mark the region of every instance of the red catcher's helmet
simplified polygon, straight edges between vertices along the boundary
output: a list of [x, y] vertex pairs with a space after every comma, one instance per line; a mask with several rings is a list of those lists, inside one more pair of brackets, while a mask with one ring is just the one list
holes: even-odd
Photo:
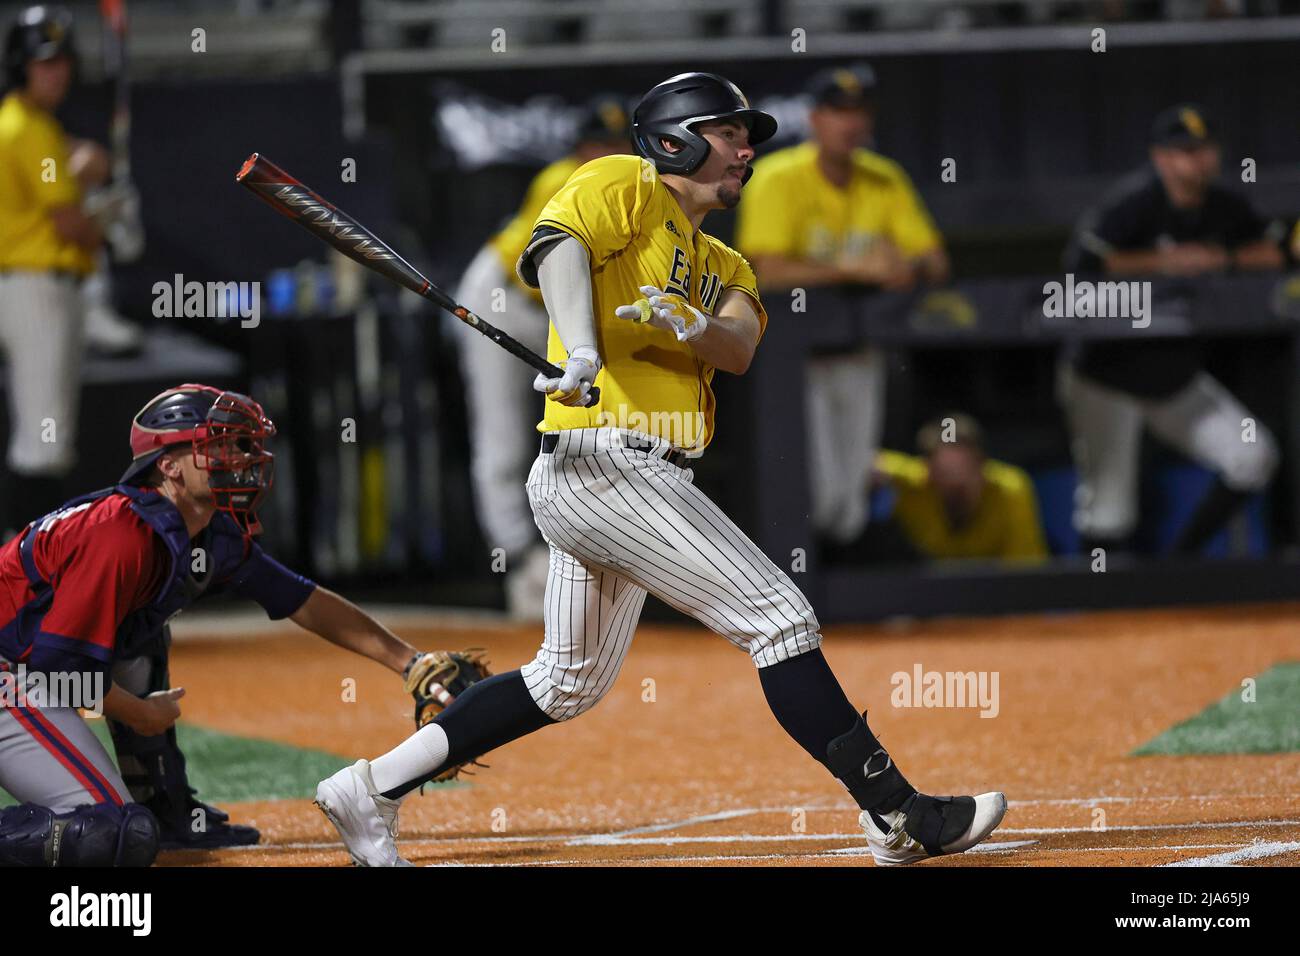
[[257, 535], [262, 529], [255, 512], [273, 481], [274, 457], [264, 445], [277, 431], [258, 402], [247, 396], [201, 384], [186, 384], [167, 390], [150, 400], [133, 419], [130, 438], [133, 460], [119, 483], [134, 484], [147, 475], [163, 452], [171, 448], [189, 446], [194, 453], [196, 466], [209, 472], [209, 485], [218, 509], [227, 512], [246, 535]]

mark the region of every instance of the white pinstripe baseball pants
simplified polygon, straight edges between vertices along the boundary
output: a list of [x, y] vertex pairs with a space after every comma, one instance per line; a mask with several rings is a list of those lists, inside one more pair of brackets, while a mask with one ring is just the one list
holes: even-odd
[[[613, 427], [560, 431], [555, 451], [537, 457], [526, 485], [536, 522], [552, 551], [546, 594], [544, 641], [534, 660], [522, 668], [522, 675], [538, 707], [555, 720], [569, 719], [591, 709], [612, 686], [630, 645], [647, 591], [699, 621], [747, 652], [759, 668], [817, 649], [822, 641], [812, 607], [787, 575], [768, 559], [693, 482], [693, 472], [662, 460], [672, 447], [654, 438]], [[654, 447], [648, 454], [624, 446], [627, 435]]]

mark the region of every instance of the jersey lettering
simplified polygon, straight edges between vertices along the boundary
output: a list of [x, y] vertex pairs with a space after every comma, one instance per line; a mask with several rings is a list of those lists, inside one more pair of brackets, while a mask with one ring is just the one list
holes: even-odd
[[677, 294], [689, 300], [690, 279], [691, 273], [690, 265], [683, 250], [675, 245], [673, 261], [669, 278], [665, 286], [664, 291]]
[[56, 523], [91, 507], [96, 502], [90, 501], [75, 506], [54, 512], [46, 516], [36, 530], [39, 533], [48, 532]]

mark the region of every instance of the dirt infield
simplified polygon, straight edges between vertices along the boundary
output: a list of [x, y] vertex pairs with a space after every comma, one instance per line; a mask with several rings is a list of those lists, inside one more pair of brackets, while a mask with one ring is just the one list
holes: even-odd
[[[870, 709], [870, 723], [913, 783], [933, 794], [1003, 789], [1011, 802], [1007, 819], [983, 852], [925, 862], [926, 866], [1019, 865], [1300, 864], [1300, 753], [1134, 757], [1132, 751], [1280, 662], [1300, 660], [1300, 605], [1205, 610], [1041, 616], [827, 628], [824, 651], [854, 702]], [[407, 801], [402, 811], [402, 853], [417, 864], [871, 865], [851, 802], [831, 777], [783, 734], [768, 711], [750, 661], [701, 627], [643, 626], [613, 692], [591, 713], [501, 748], [467, 786], [434, 789]], [[185, 639], [174, 648], [173, 683], [187, 687], [184, 719], [216, 730], [315, 748], [348, 757], [377, 755], [410, 731], [410, 708], [395, 677], [307, 635]], [[246, 850], [164, 853], [161, 865], [344, 865], [348, 860], [329, 825], [307, 799], [229, 805], [233, 818], [262, 828], [263, 845]], [[999, 672], [998, 713], [986, 719], [976, 709], [891, 707], [891, 674], [928, 671]], [[536, 648], [538, 629], [438, 627], [396, 628], [421, 648], [486, 645], [498, 671], [524, 663]], [[347, 677], [356, 679], [356, 702], [344, 701]]]

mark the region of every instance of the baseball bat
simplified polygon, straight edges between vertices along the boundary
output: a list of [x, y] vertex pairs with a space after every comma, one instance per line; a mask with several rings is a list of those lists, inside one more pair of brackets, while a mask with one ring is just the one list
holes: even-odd
[[110, 124], [110, 137], [113, 181], [118, 183], [129, 182], [131, 173], [129, 148], [131, 119], [129, 78], [127, 70], [127, 27], [126, 0], [99, 0], [103, 22], [105, 74], [112, 86], [114, 104]]
[[[244, 163], [235, 179], [273, 208], [347, 256], [439, 306], [548, 377], [561, 377], [563, 371], [454, 300], [392, 249], [358, 222], [263, 156], [254, 152]], [[587, 407], [599, 400], [599, 389], [593, 385], [588, 394]]]

